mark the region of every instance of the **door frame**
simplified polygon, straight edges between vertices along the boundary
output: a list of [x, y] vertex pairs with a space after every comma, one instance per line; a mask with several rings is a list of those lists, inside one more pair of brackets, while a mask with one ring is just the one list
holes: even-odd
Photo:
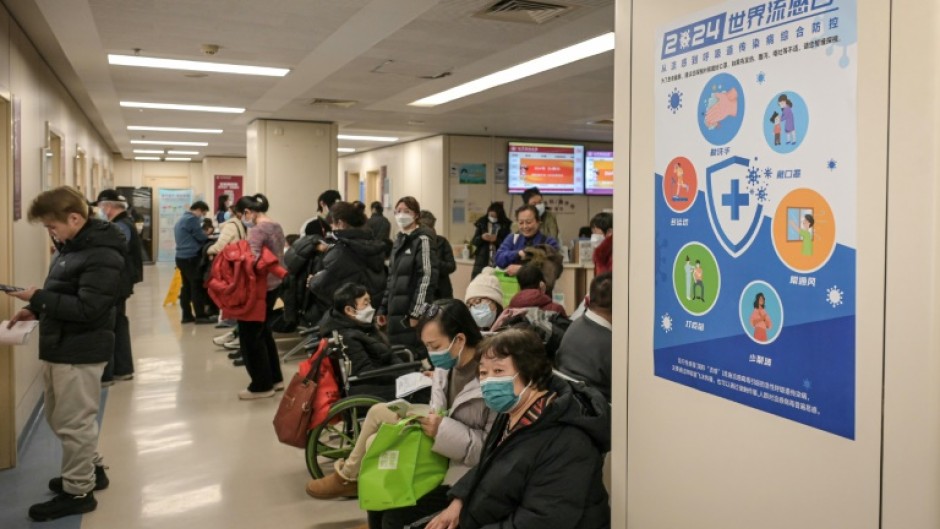
[[[0, 386], [0, 440], [0, 469], [12, 468], [16, 463], [16, 418], [15, 349], [10, 346], [1, 346], [0, 351], [0, 378], [3, 382]], [[0, 183], [0, 203], [13, 205], [13, 118], [11, 93], [0, 90]], [[5, 209], [0, 217], [0, 282], [13, 285], [13, 215], [12, 208]], [[0, 301], [0, 320], [7, 320], [13, 312], [13, 298], [3, 295]]]

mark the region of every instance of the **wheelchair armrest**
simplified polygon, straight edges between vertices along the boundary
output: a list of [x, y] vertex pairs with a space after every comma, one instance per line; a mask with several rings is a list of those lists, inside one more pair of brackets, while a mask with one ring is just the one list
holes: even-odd
[[408, 373], [419, 371], [421, 367], [421, 362], [411, 362], [409, 363], [397, 364], [362, 372], [354, 376], [349, 377], [348, 380], [351, 383], [359, 382], [373, 379], [381, 377], [398, 376]]
[[319, 334], [320, 330], [319, 326], [314, 326], [312, 327], [303, 329], [299, 332], [300, 336], [307, 336], [313, 334]]
[[410, 363], [415, 362], [415, 357], [414, 352], [407, 348], [407, 346], [399, 345], [392, 345], [391, 350], [394, 355], [406, 363]]

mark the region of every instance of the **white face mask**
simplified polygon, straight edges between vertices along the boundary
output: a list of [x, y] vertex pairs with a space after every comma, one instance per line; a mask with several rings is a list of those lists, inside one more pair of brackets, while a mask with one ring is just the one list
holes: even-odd
[[395, 217], [396, 222], [402, 230], [414, 223], [414, 217], [408, 214], [404, 213], [396, 213]]
[[479, 303], [470, 308], [470, 311], [473, 318], [478, 327], [482, 329], [491, 327], [496, 318], [496, 314], [489, 305], [489, 303], [483, 302], [484, 303]]
[[489, 222], [495, 224], [497, 223], [499, 219], [497, 217], [493, 216], [489, 216], [488, 218]]
[[373, 319], [375, 313], [375, 309], [370, 306], [363, 309], [358, 310], [357, 309], [355, 319], [363, 323], [371, 323]]
[[539, 203], [535, 205], [540, 217], [541, 216], [543, 215], [545, 211], [545, 207], [544, 203]]
[[605, 239], [605, 235], [601, 234], [592, 233], [591, 238], [591, 243], [594, 248], [597, 248]]

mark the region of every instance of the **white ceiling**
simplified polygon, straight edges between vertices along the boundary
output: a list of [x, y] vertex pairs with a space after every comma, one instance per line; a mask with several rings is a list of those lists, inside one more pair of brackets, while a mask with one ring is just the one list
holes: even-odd
[[[394, 135], [404, 141], [441, 133], [452, 133], [612, 141], [612, 128], [587, 123], [613, 117], [613, 53], [608, 53], [428, 110], [406, 106], [409, 102], [614, 29], [614, 0], [561, 0], [578, 8], [542, 25], [494, 21], [471, 16], [496, 2], [485, 0], [2, 0], [114, 150], [132, 158], [131, 138], [210, 141], [209, 147], [198, 147], [203, 156], [245, 156], [246, 125], [257, 118], [338, 122], [341, 133]], [[107, 65], [107, 53], [133, 54], [138, 47], [141, 55], [291, 68], [291, 74], [282, 78], [184, 72]], [[120, 108], [120, 100], [247, 107], [248, 113], [237, 115]], [[169, 126], [224, 129], [224, 135], [127, 132], [127, 125]], [[309, 105], [313, 98], [357, 100], [350, 109]], [[340, 147], [375, 148], [375, 143], [340, 141]], [[222, 46], [213, 58], [202, 54], [203, 43]], [[426, 79], [444, 73], [450, 74], [438, 79]]]

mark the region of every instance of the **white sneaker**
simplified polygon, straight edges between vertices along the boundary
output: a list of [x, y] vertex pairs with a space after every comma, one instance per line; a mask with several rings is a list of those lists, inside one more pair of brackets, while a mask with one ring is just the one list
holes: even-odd
[[239, 400], [250, 400], [273, 397], [275, 395], [275, 391], [273, 389], [268, 391], [260, 392], [252, 392], [246, 389], [239, 391], [238, 396]]
[[234, 331], [231, 331], [227, 333], [216, 337], [212, 339], [213, 343], [218, 346], [224, 346], [224, 344], [233, 340], [237, 337]]
[[278, 382], [273, 385], [274, 392], [275, 391], [284, 391], [285, 389], [285, 383], [283, 382]]
[[238, 338], [236, 338], [232, 340], [223, 344], [224, 349], [235, 350], [239, 350], [240, 348], [240, 342]]

